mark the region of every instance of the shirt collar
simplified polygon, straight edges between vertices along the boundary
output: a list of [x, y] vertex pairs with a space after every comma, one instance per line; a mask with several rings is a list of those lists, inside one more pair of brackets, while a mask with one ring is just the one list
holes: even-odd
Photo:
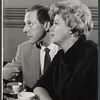
[[41, 49], [44, 50], [45, 48], [49, 48], [50, 50], [54, 50], [53, 49], [55, 45], [56, 44], [52, 43], [47, 47], [41, 45]]

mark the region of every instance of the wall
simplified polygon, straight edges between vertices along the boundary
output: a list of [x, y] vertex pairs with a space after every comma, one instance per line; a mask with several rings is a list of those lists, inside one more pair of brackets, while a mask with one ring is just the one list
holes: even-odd
[[[19, 19], [15, 17], [13, 18], [16, 18], [18, 21], [15, 23], [15, 19], [12, 20], [11, 18], [10, 20], [11, 16], [13, 16], [11, 15], [9, 19], [9, 17], [8, 15], [7, 17], [7, 11], [11, 11], [13, 9], [7, 9], [10, 8], [18, 8], [17, 10], [15, 9], [16, 11], [20, 8], [24, 8], [23, 9], [34, 5], [37, 4], [45, 4], [49, 6], [53, 3], [57, 1], [60, 1], [58, 0], [3, 0], [4, 9], [8, 8], [6, 9], [8, 10], [3, 10], [5, 15], [6, 12], [6, 16], [3, 16], [8, 19], [3, 21], [6, 23], [7, 20], [7, 24], [5, 25], [4, 23], [3, 32], [3, 39], [4, 55], [4, 60], [10, 62], [11, 62], [12, 58], [15, 56], [17, 49], [18, 44], [19, 44], [27, 40], [27, 38], [25, 34], [24, 34], [22, 30], [23, 30], [23, 26], [20, 26], [21, 25], [20, 23], [24, 24], [23, 23], [23, 19], [22, 21], [23, 18], [19, 15]], [[88, 7], [98, 7], [98, 0], [82, 0], [82, 2], [88, 5]], [[98, 30], [93, 30], [93, 32], [92, 33], [88, 39], [92, 39], [93, 40], [97, 43], [98, 43]], [[13, 27], [15, 26], [13, 25], [16, 24], [17, 27]], [[19, 10], [20, 14], [22, 13]], [[12, 26], [10, 26], [11, 23]], [[14, 22], [13, 24], [13, 20]], [[20, 27], [18, 27], [19, 25]], [[14, 16], [14, 13], [13, 15]], [[8, 26], [9, 25], [9, 28]], [[14, 28], [11, 28], [12, 27]]]
[[[58, 0], [3, 0], [4, 2], [4, 6], [7, 7], [26, 7], [33, 6], [35, 4], [42, 4], [40, 3], [45, 4], [49, 6], [53, 3], [57, 1], [60, 1]], [[81, 0], [81, 1], [89, 6], [98, 6], [98, 0]]]

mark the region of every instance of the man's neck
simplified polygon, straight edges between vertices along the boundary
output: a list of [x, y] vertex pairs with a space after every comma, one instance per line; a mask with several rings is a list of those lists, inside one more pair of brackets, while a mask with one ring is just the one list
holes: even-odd
[[47, 33], [45, 37], [44, 37], [42, 41], [43, 41], [43, 46], [48, 47], [52, 42], [51, 34], [49, 33]]
[[43, 40], [43, 46], [47, 47], [52, 43], [50, 42], [44, 42]]

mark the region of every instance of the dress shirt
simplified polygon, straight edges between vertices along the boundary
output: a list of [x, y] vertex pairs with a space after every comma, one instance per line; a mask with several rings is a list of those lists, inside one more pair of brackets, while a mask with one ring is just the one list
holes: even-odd
[[41, 70], [41, 75], [45, 74], [44, 73], [44, 63], [45, 51], [44, 52], [45, 48], [49, 48], [50, 50], [49, 54], [51, 58], [51, 62], [52, 60], [56, 54], [58, 50], [58, 46], [52, 43], [47, 47], [43, 46], [41, 46], [40, 54], [40, 58]]

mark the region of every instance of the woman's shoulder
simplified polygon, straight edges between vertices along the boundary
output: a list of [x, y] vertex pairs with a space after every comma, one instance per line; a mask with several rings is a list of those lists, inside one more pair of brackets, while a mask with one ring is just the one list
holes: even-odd
[[97, 49], [98, 45], [98, 44], [91, 40], [86, 40], [84, 43], [85, 47], [90, 48], [92, 48]]
[[63, 49], [60, 49], [57, 53], [54, 58], [56, 59], [60, 57], [60, 56], [63, 52]]
[[83, 52], [84, 50], [90, 54], [95, 52], [96, 54], [98, 51], [98, 47], [97, 43], [93, 42], [95, 41], [90, 40], [86, 40], [83, 45], [83, 48], [81, 49], [84, 49]]
[[57, 53], [57, 55], [61, 55], [59, 54], [63, 53], [63, 49], [60, 49]]

